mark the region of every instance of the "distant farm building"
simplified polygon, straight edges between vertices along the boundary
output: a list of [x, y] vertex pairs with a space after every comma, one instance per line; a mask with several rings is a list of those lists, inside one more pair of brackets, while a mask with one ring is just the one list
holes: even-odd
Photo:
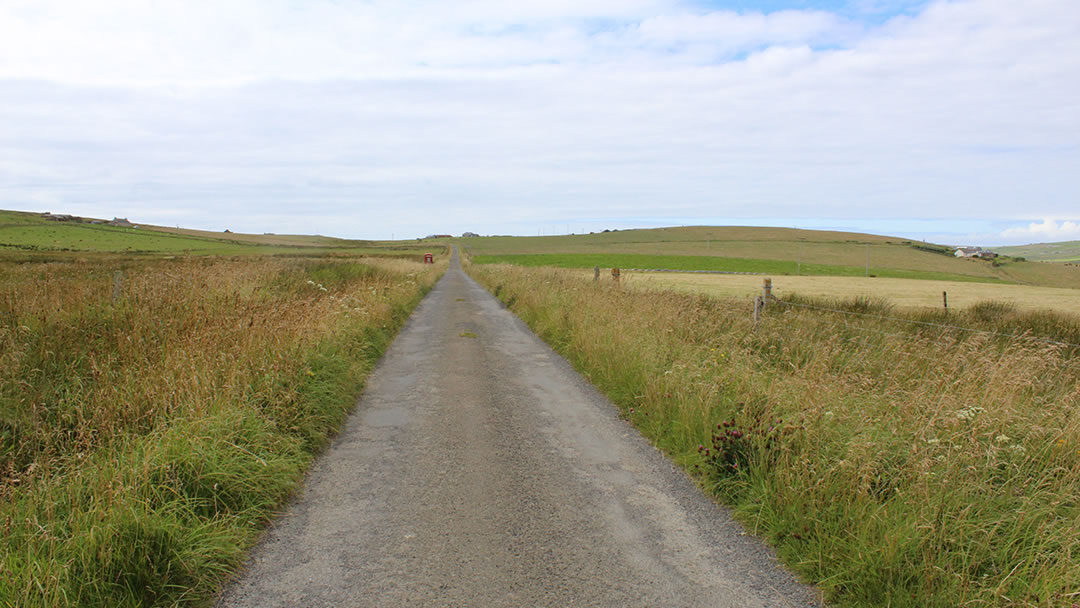
[[955, 250], [955, 257], [970, 258], [992, 259], [998, 257], [998, 254], [988, 250], [977, 247], [960, 247]]
[[476, 233], [472, 232], [464, 232], [462, 235], [463, 238], [479, 237], [480, 235]]
[[112, 221], [108, 222], [108, 225], [112, 226], [123, 227], [136, 227], [126, 218], [114, 218]]

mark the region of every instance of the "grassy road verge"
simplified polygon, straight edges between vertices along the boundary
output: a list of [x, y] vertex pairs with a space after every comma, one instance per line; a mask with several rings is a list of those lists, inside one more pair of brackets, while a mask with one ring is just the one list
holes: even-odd
[[969, 606], [1071, 606], [1080, 595], [1080, 367], [1074, 349], [1043, 341], [937, 327], [934, 323], [1076, 342], [1080, 326], [1075, 317], [1031, 315], [990, 303], [944, 318], [924, 315], [893, 321], [881, 317], [904, 315], [874, 301], [822, 302], [803, 300], [772, 307], [755, 327], [748, 304], [695, 295], [616, 289], [610, 280], [595, 284], [568, 271], [474, 264], [468, 270], [617, 403], [625, 416], [734, 511], [750, 530], [769, 539], [785, 562], [842, 606], [946, 607]]
[[406, 318], [445, 267], [398, 260], [227, 259], [124, 261], [104, 259], [91, 262], [1, 265], [0, 276], [0, 606], [45, 607], [199, 605], [212, 595], [227, 571], [236, 566], [273, 510], [296, 488], [307, 465], [349, 412], [366, 376]]

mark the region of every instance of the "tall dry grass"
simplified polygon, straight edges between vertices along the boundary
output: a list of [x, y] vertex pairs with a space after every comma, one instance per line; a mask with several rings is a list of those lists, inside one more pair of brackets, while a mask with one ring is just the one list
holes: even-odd
[[[0, 264], [0, 540], [0, 606], [135, 606], [197, 603], [210, 594], [273, 508], [292, 490], [307, 463], [348, 412], [365, 376], [405, 318], [443, 269], [402, 260], [217, 259]], [[113, 275], [123, 272], [118, 289]]]
[[[843, 606], [1069, 606], [1080, 603], [1080, 364], [1069, 347], [1029, 338], [1012, 338], [884, 319], [880, 302], [850, 302], [847, 314], [776, 304], [755, 327], [748, 303], [692, 295], [616, 289], [609, 280], [597, 284], [562, 271], [501, 266], [472, 266], [470, 271], [614, 400], [630, 420], [727, 503], [753, 532], [769, 538], [785, 562]], [[1017, 321], [990, 304], [962, 319], [987, 331], [1005, 330]]]

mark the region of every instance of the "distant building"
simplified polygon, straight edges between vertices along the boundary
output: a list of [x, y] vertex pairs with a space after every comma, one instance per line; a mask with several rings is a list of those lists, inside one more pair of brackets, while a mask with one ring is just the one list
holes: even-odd
[[978, 247], [960, 247], [955, 250], [954, 254], [956, 257], [969, 258], [992, 259], [997, 258], [998, 254], [989, 250]]
[[107, 224], [111, 226], [124, 227], [135, 227], [127, 218], [115, 218]]
[[476, 233], [470, 232], [464, 232], [462, 235], [463, 238], [479, 237], [480, 235]]

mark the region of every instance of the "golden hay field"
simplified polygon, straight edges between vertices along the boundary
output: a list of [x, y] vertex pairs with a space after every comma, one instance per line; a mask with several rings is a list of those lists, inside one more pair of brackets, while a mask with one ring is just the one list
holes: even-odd
[[[992, 300], [1009, 302], [1022, 309], [1033, 310], [1049, 309], [1080, 315], [1080, 289], [1040, 287], [1003, 284], [881, 278], [810, 276], [773, 276], [773, 292], [778, 298], [793, 294], [812, 297], [845, 298], [862, 295], [884, 298], [901, 308], [942, 308], [942, 291], [948, 292], [949, 307], [961, 309], [981, 301]], [[727, 297], [751, 297], [760, 294], [764, 277], [755, 275], [728, 275], [722, 274], [623, 272], [622, 280], [629, 287], [649, 289], [671, 289]], [[592, 276], [592, 271], [582, 271], [582, 276]]]

